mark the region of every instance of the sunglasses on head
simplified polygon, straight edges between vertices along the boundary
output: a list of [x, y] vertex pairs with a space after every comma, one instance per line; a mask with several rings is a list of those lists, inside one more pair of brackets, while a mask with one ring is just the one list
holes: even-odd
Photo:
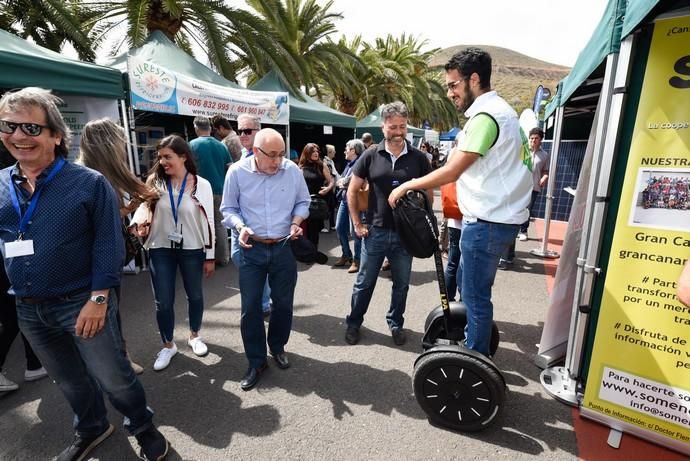
[[258, 131], [257, 130], [252, 128], [248, 128], [246, 129], [238, 129], [238, 134], [243, 135], [251, 135], [254, 131]]
[[47, 126], [34, 123], [22, 123], [12, 122], [4, 120], [0, 120], [0, 132], [7, 134], [13, 134], [18, 126], [24, 134], [30, 136], [35, 137], [40, 135], [43, 128], [50, 128]]

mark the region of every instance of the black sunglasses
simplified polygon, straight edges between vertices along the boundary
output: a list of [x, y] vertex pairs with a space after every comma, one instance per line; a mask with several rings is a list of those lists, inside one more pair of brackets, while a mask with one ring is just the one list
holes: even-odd
[[249, 128], [245, 129], [238, 129], [238, 134], [251, 135], [254, 131], [258, 131], [257, 130], [252, 128]]
[[50, 128], [47, 126], [34, 123], [22, 123], [12, 122], [4, 120], [0, 120], [0, 132], [7, 134], [11, 134], [14, 133], [18, 126], [26, 135], [33, 137], [39, 136], [41, 133], [43, 128]]

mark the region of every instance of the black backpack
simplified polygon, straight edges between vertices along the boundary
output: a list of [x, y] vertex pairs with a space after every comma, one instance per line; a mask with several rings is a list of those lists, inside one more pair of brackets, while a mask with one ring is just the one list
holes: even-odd
[[410, 190], [398, 201], [393, 211], [394, 222], [403, 247], [411, 256], [419, 258], [427, 258], [433, 255], [439, 248], [438, 238], [439, 234], [436, 218], [427, 197], [426, 193], [415, 190]]

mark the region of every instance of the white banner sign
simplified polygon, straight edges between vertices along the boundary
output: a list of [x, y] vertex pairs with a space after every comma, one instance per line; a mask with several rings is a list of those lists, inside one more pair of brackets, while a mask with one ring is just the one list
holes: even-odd
[[270, 92], [231, 88], [195, 79], [135, 57], [128, 57], [128, 73], [130, 85], [130, 95], [132, 107], [137, 110], [185, 115], [211, 117], [218, 114], [235, 121], [240, 114], [247, 114], [259, 117], [262, 123], [285, 125], [289, 124], [288, 92]]

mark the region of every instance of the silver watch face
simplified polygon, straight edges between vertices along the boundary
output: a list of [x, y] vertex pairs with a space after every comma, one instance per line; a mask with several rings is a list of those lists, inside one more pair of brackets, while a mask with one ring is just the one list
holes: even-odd
[[97, 304], [102, 305], [100, 304], [105, 304], [105, 303], [107, 300], [106, 296], [101, 294], [102, 295], [96, 295], [91, 297], [91, 300]]

